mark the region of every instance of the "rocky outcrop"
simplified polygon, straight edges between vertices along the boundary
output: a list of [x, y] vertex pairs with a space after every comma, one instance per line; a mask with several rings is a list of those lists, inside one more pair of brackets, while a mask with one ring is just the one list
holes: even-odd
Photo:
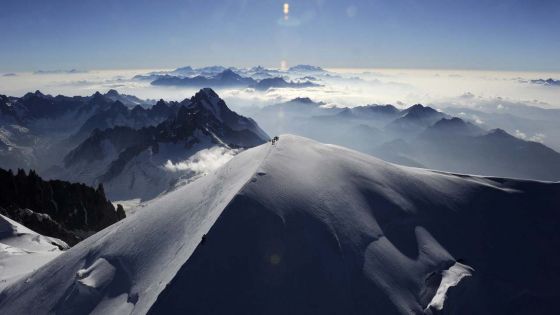
[[106, 198], [102, 184], [95, 189], [82, 184], [55, 180], [45, 181], [31, 169], [28, 174], [20, 168], [16, 174], [9, 170], [0, 169], [0, 213], [24, 225], [41, 234], [58, 238], [72, 246], [86, 237], [126, 217], [121, 206], [117, 211], [114, 207]]

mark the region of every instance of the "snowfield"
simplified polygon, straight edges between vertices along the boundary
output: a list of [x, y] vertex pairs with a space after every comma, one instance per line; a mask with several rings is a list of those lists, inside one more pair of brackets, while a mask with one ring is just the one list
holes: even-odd
[[241, 152], [222, 167], [147, 204], [142, 211], [101, 231], [60, 255], [26, 277], [7, 286], [0, 294], [0, 314], [10, 314], [334, 314], [547, 314], [557, 312], [560, 254], [560, 184], [458, 175], [393, 165], [370, 156], [337, 146], [321, 144], [301, 137], [282, 135], [275, 146], [269, 143]]
[[62, 253], [61, 249], [67, 249], [68, 245], [59, 239], [43, 236], [0, 214], [0, 291], [11, 283], [23, 278], [29, 272], [38, 268]]

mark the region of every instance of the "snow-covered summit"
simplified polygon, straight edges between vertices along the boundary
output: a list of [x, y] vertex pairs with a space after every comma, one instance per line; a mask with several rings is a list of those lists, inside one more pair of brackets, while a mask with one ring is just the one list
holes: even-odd
[[282, 135], [276, 144], [267, 143], [239, 154], [217, 171], [159, 198], [134, 215], [100, 232], [69, 250], [22, 281], [5, 289], [0, 298], [0, 313], [31, 313], [176, 314], [180, 313], [307, 314], [419, 314], [440, 311], [456, 314], [509, 314], [513, 309], [523, 314], [554, 312], [559, 295], [555, 289], [560, 277], [555, 268], [559, 262], [560, 233], [556, 227], [560, 219], [559, 184], [457, 175], [398, 166], [341, 147], [321, 144], [301, 137]]

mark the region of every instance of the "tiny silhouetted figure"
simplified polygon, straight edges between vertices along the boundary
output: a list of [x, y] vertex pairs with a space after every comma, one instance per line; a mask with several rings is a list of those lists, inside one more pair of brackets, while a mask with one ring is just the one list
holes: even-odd
[[206, 239], [206, 234], [204, 234], [201, 239], [200, 245], [201, 243], [201, 245], [205, 243]]
[[279, 138], [280, 137], [276, 136], [274, 137], [273, 137], [271, 141], [272, 143], [273, 146], [279, 139]]

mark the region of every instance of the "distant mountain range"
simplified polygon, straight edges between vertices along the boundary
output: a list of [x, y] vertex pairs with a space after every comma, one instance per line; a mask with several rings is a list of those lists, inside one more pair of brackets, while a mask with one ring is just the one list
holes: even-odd
[[229, 69], [227, 69], [219, 73], [209, 76], [198, 75], [193, 77], [182, 77], [166, 75], [160, 77], [151, 82], [152, 85], [184, 86], [187, 87], [203, 87], [207, 86], [216, 87], [245, 87], [253, 85], [257, 82], [251, 78], [242, 77]]
[[253, 86], [257, 90], [265, 91], [272, 88], [299, 88], [316, 87], [320, 85], [307, 80], [301, 82], [287, 81], [283, 78], [279, 77], [273, 78], [266, 78], [261, 80]]
[[547, 79], [540, 79], [530, 80], [530, 82], [534, 84], [538, 84], [548, 86], [556, 86], [560, 87], [560, 80], [555, 80], [551, 78]]
[[[150, 106], [134, 96], [120, 94], [114, 90], [85, 97], [50, 96], [39, 92], [29, 93], [20, 98], [0, 96], [1, 123], [0, 128], [0, 161], [5, 169], [29, 168], [36, 169], [43, 177], [84, 183], [93, 186], [103, 183], [108, 197], [114, 200], [142, 199], [147, 200], [207, 172], [215, 163], [204, 159], [224, 162], [239, 151], [267, 141], [269, 136], [251, 119], [241, 116], [231, 111], [212, 89], [203, 89], [193, 97], [179, 102], [168, 102], [161, 100]], [[560, 180], [560, 154], [542, 144], [511, 136], [506, 131], [489, 129], [420, 104], [402, 110], [390, 105], [368, 105], [349, 108], [332, 107], [308, 98], [296, 98], [290, 101], [247, 112], [270, 134], [295, 133], [325, 142], [342, 145], [384, 158], [388, 161], [406, 165], [461, 173], [543, 180]], [[243, 78], [227, 68], [219, 72], [215, 79], [234, 82]]]
[[67, 152], [81, 142], [95, 129], [103, 129], [115, 126], [126, 126], [137, 128], [159, 124], [177, 111], [178, 107], [175, 103], [169, 104], [161, 104], [148, 108], [148, 104], [132, 96], [120, 94], [111, 89], [107, 94], [96, 93], [90, 96], [83, 97], [79, 96], [74, 97], [45, 95], [39, 91], [28, 93], [19, 98], [0, 95], [0, 164], [5, 168], [31, 168], [36, 169], [40, 172], [60, 161]]
[[326, 72], [323, 68], [316, 66], [301, 64], [289, 68], [289, 71], [296, 72]]
[[197, 88], [209, 86], [214, 88], [225, 87], [251, 87], [260, 90], [267, 90], [271, 88], [302, 88], [320, 86], [308, 80], [304, 80], [300, 82], [288, 81], [281, 77], [268, 77], [257, 80], [250, 77], [243, 77], [230, 69], [226, 69], [221, 72], [215, 74], [205, 75], [198, 75], [189, 77], [165, 74], [152, 77], [151, 85], [161, 86], [170, 86], [193, 87]]
[[406, 165], [461, 173], [553, 181], [560, 180], [560, 153], [542, 144], [513, 136], [501, 129], [487, 130], [470, 122], [420, 104], [401, 110], [391, 105], [371, 105], [348, 108], [325, 107], [323, 103], [316, 103], [309, 99], [298, 98], [288, 102], [268, 106], [250, 113], [270, 134], [293, 133], [303, 135], [324, 142], [345, 146], [380, 157], [388, 161]]

